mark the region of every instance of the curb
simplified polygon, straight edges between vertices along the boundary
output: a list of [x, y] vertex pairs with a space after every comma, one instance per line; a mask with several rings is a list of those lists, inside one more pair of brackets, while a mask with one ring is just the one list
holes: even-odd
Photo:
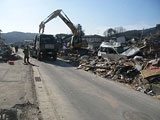
[[40, 78], [40, 74], [38, 68], [33, 66], [33, 70], [34, 74], [33, 73], [35, 86], [37, 98], [38, 99], [39, 107], [42, 113], [42, 118], [45, 120], [56, 120], [55, 116], [53, 111], [54, 111], [52, 107], [52, 105], [49, 101], [49, 98], [46, 91], [42, 81], [43, 81], [41, 77]]
[[[39, 69], [35, 66], [32, 66], [33, 70], [33, 80], [35, 87], [36, 95], [39, 106], [43, 120], [56, 120], [56, 119], [53, 108], [52, 109], [52, 105], [49, 100], [49, 95], [48, 97], [47, 92], [44, 85], [43, 86], [43, 81], [41, 76], [40, 75]], [[18, 55], [23, 59], [23, 55], [19, 54]]]

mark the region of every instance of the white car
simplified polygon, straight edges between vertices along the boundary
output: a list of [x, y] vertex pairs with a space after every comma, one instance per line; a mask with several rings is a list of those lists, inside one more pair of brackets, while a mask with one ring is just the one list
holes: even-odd
[[135, 47], [125, 47], [120, 45], [122, 44], [114, 42], [113, 43], [109, 42], [102, 42], [102, 44], [100, 46], [98, 53], [98, 57], [103, 57], [105, 59], [115, 60], [119, 60], [121, 58], [127, 59], [127, 58], [136, 54], [140, 51], [139, 48]]

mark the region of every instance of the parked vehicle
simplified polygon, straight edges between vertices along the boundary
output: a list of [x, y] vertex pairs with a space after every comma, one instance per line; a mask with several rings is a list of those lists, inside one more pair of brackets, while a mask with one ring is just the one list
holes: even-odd
[[135, 47], [125, 47], [120, 44], [121, 43], [113, 42], [102, 42], [102, 43], [99, 48], [98, 55], [99, 58], [102, 57], [106, 59], [117, 60], [119, 60], [121, 58], [127, 59], [127, 58], [135, 55], [140, 51], [139, 48]]
[[39, 34], [37, 35], [36, 36], [34, 41], [34, 45], [31, 49], [30, 55], [33, 57], [35, 57], [39, 60], [41, 60], [43, 58], [53, 58], [53, 60], [56, 60], [57, 58], [58, 47], [57, 46], [57, 41], [53, 35]]

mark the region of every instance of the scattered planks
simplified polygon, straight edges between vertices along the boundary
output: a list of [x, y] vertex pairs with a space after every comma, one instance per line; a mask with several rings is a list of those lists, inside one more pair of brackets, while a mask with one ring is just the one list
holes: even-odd
[[145, 78], [146, 78], [154, 76], [160, 75], [160, 69], [154, 69], [152, 70], [142, 70], [140, 71], [144, 79]]

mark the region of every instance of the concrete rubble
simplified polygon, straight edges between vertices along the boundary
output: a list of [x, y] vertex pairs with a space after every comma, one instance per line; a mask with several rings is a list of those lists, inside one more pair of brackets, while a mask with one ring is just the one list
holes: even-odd
[[12, 107], [9, 109], [0, 109], [0, 120], [42, 120], [41, 116], [41, 112], [39, 111], [39, 107], [35, 104], [33, 104], [29, 102], [22, 104], [17, 104]]
[[16, 54], [13, 52], [13, 49], [10, 45], [0, 44], [0, 62], [3, 63], [1, 62], [6, 62], [10, 60], [17, 60], [21, 58]]
[[[126, 59], [122, 58], [118, 60], [113, 60], [101, 58], [99, 59], [97, 55], [98, 51], [97, 50], [88, 52], [88, 54], [68, 54], [68, 56], [65, 56], [65, 59], [69, 60], [69, 61], [72, 65], [77, 66], [77, 69], [82, 69], [86, 71], [89, 71], [95, 74], [104, 78], [112, 80], [129, 85], [131, 87], [136, 90], [155, 97], [160, 99], [160, 31], [159, 31], [154, 34], [150, 35], [149, 35], [142, 40], [134, 44], [134, 48], [135, 47], [139, 50], [138, 54], [136, 54], [133, 56]], [[125, 44], [128, 46], [133, 46], [133, 44], [129, 43]]]

